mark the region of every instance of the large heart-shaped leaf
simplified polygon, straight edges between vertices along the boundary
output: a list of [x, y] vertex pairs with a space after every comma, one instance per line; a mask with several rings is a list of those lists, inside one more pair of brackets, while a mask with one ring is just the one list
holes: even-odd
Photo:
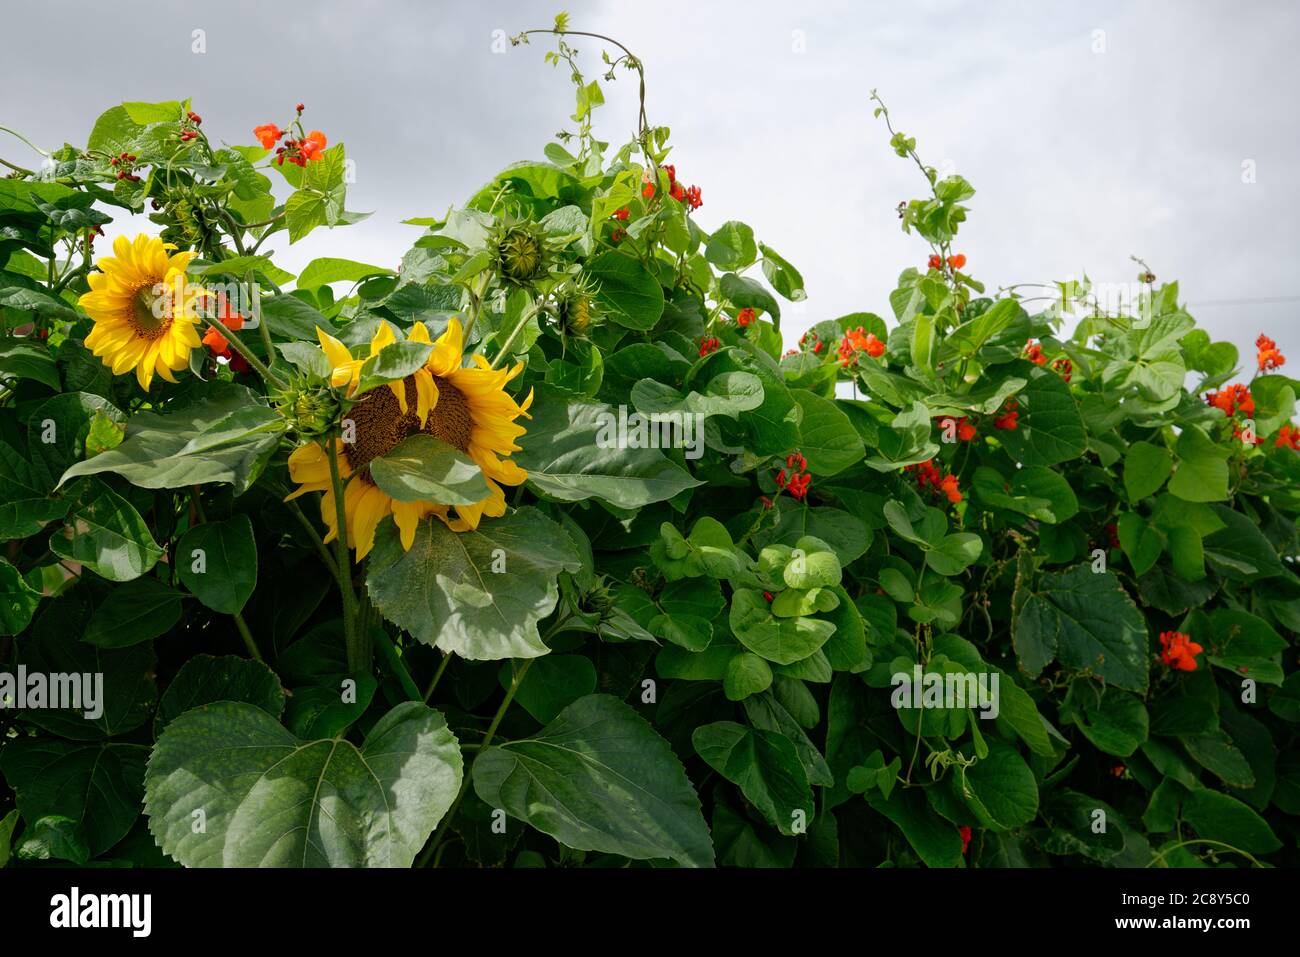
[[582, 562], [564, 529], [533, 508], [522, 508], [503, 518], [483, 521], [475, 531], [453, 532], [437, 519], [424, 520], [417, 529], [411, 549], [403, 550], [395, 524], [386, 521], [378, 530], [367, 581], [370, 596], [383, 615], [424, 642], [469, 659], [535, 658], [549, 650], [539, 637], [536, 623], [554, 609], [559, 593], [557, 578], [561, 570], [577, 571]]
[[753, 589], [737, 589], [733, 597], [729, 618], [732, 631], [745, 647], [764, 658], [778, 664], [789, 664], [807, 658], [821, 648], [835, 631], [835, 625], [829, 621], [808, 617], [779, 618], [772, 614], [771, 606], [760, 591]]
[[643, 330], [653, 327], [664, 311], [664, 293], [658, 281], [636, 257], [613, 251], [601, 254], [587, 262], [585, 272], [597, 284], [597, 297], [603, 307], [608, 310], [614, 321], [629, 328]]
[[[580, 501], [595, 497], [620, 508], [636, 508], [673, 497], [684, 490], [700, 484], [657, 448], [644, 445], [634, 419], [630, 424], [626, 414], [594, 400], [572, 397], [548, 387], [539, 387], [527, 433], [519, 439], [520, 450], [512, 459], [529, 473], [529, 483], [548, 496], [564, 501]], [[646, 424], [645, 436], [657, 442], [659, 429]]]
[[698, 727], [691, 736], [695, 749], [710, 767], [740, 788], [746, 799], [756, 807], [766, 820], [787, 835], [801, 834], [813, 815], [813, 797], [804, 767], [792, 741], [779, 732], [749, 727], [727, 720]]
[[30, 825], [49, 816], [67, 817], [76, 823], [91, 855], [100, 855], [126, 836], [139, 815], [148, 750], [145, 745], [107, 742], [84, 744], [57, 739], [21, 737], [7, 742], [0, 752], [0, 772], [16, 794], [19, 812]]
[[570, 847], [616, 854], [635, 859], [672, 859], [686, 866], [712, 866], [714, 854], [698, 798], [672, 748], [630, 707], [612, 696], [598, 694], [583, 698], [566, 708], [536, 736], [481, 751], [472, 768], [475, 791], [485, 803], [529, 824]]
[[1024, 465], [1048, 466], [1073, 459], [1083, 454], [1087, 444], [1083, 421], [1069, 388], [1058, 375], [1040, 369], [1032, 373], [1028, 383], [1019, 394], [1020, 412], [1017, 429], [1000, 432], [999, 438], [1013, 456]]
[[60, 485], [76, 476], [111, 471], [144, 488], [176, 488], [212, 482], [233, 484], [237, 493], [245, 491], [256, 478], [286, 427], [283, 420], [275, 411], [260, 403], [249, 389], [228, 383], [214, 383], [201, 401], [161, 414], [150, 411], [137, 413], [127, 424], [126, 439], [118, 446], [74, 465], [63, 474]]
[[25, 538], [38, 532], [46, 522], [63, 517], [72, 503], [69, 499], [54, 499], [49, 497], [49, 485], [33, 465], [6, 443], [0, 441], [0, 536], [8, 540]]
[[153, 567], [163, 554], [141, 516], [129, 502], [107, 487], [97, 483], [100, 487], [90, 488], [69, 517], [69, 524], [51, 536], [49, 546], [56, 555], [84, 565], [108, 580], [123, 582], [138, 578]]
[[234, 655], [217, 657], [201, 653], [188, 660], [171, 681], [160, 700], [153, 724], [154, 733], [156, 738], [171, 720], [196, 707], [216, 701], [241, 701], [256, 705], [277, 719], [285, 708], [284, 691], [276, 674], [263, 663]]
[[428, 500], [450, 505], [473, 504], [489, 496], [490, 490], [479, 466], [459, 450], [431, 435], [415, 434], [403, 440], [387, 453], [372, 460], [369, 465], [371, 477], [382, 490], [398, 501]]
[[43, 707], [24, 710], [23, 719], [63, 738], [89, 741], [126, 734], [148, 721], [158, 697], [154, 679], [156, 660], [151, 642], [144, 642], [121, 648], [100, 648], [82, 641], [92, 613], [76, 592], [48, 603], [35, 621], [28, 635], [19, 644], [18, 664], [26, 667], [27, 674], [62, 675], [90, 675], [94, 683], [85, 693], [94, 697], [65, 708]]
[[192, 709], [169, 723], [155, 746], [145, 779], [145, 808], [153, 835], [165, 853], [188, 867], [313, 866], [408, 867], [458, 793], [462, 777], [462, 760], [458, 743], [441, 714], [415, 701], [400, 704], [375, 723], [360, 749], [345, 739], [300, 740], [259, 707], [244, 702], [222, 701]]
[[257, 550], [251, 522], [246, 515], [238, 514], [228, 520], [204, 523], [191, 528], [181, 539], [177, 547], [178, 572], [184, 585], [208, 607], [220, 612], [233, 615], [241, 611], [257, 584]]
[[1022, 669], [1034, 676], [1055, 657], [1068, 668], [1091, 671], [1118, 687], [1145, 693], [1148, 685], [1148, 633], [1145, 619], [1119, 581], [1111, 572], [1094, 573], [1089, 564], [1081, 564], [1063, 573], [1044, 575], [1037, 589], [1027, 599], [1017, 619], [1014, 640]]

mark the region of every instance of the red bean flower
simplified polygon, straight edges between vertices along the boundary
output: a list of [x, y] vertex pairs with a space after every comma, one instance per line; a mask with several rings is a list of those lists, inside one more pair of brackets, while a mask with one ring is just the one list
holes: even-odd
[[1206, 394], [1206, 400], [1208, 404], [1220, 409], [1226, 416], [1231, 417], [1239, 412], [1248, 415], [1253, 415], [1255, 411], [1255, 404], [1247, 386], [1237, 383], [1228, 386], [1221, 390]]
[[1300, 428], [1285, 423], [1280, 429], [1275, 441], [1275, 447], [1282, 448], [1289, 448], [1293, 450], [1300, 451]]
[[1024, 357], [1036, 365], [1043, 365], [1047, 363], [1047, 357], [1043, 352], [1040, 344], [1031, 339], [1026, 342], [1024, 349]]
[[935, 493], [944, 495], [951, 504], [958, 504], [963, 498], [956, 476], [951, 475], [943, 476], [931, 459], [915, 465], [905, 467], [904, 470], [915, 474], [918, 486], [922, 490], [929, 488]]
[[1018, 427], [1018, 404], [1015, 399], [1009, 399], [1003, 408], [1002, 413], [995, 418], [994, 422], [995, 428], [1002, 430], [1016, 430]]
[[1185, 671], [1196, 671], [1198, 666], [1195, 657], [1203, 651], [1202, 646], [1191, 640], [1190, 636], [1176, 631], [1165, 631], [1159, 637], [1162, 650], [1161, 656], [1165, 665], [1173, 669]]

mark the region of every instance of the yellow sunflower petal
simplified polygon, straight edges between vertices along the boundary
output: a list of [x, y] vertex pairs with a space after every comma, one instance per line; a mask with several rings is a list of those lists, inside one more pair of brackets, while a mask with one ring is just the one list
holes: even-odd
[[348, 348], [339, 340], [316, 327], [318, 339], [333, 369], [350, 364], [353, 360]]
[[396, 341], [395, 335], [391, 327], [385, 322], [381, 322], [370, 344], [370, 356], [372, 357], [376, 355], [389, 345]]
[[329, 482], [330, 476], [327, 452], [317, 443], [313, 442], [293, 450], [288, 459], [288, 468], [291, 480], [297, 483]]
[[423, 510], [421, 503], [415, 502], [404, 502], [394, 500], [391, 504], [391, 510], [400, 534], [400, 539], [404, 550], [410, 550], [414, 542], [415, 534], [422, 516]]
[[357, 562], [363, 560], [373, 548], [375, 531], [382, 518], [391, 512], [392, 498], [376, 486], [365, 485], [365, 490], [357, 502], [354, 513], [350, 519], [349, 533], [354, 536]]
[[147, 392], [151, 384], [154, 372], [153, 367], [142, 362], [135, 366], [136, 376], [141, 388]]
[[414, 375], [417, 394], [417, 414], [422, 428], [427, 424], [429, 412], [436, 406], [439, 396], [438, 388], [431, 375], [426, 369], [419, 369]]
[[433, 374], [445, 377], [460, 368], [463, 357], [463, 332], [460, 322], [454, 317], [449, 319], [447, 328], [435, 343], [425, 367]]
[[327, 534], [323, 537], [323, 542], [329, 543], [337, 539], [337, 532], [335, 498], [332, 488], [326, 488], [321, 499], [321, 517], [328, 530]]
[[408, 412], [408, 406], [406, 396], [405, 380], [398, 380], [393, 382], [388, 383], [388, 387], [396, 399], [398, 403], [401, 413], [405, 416]]

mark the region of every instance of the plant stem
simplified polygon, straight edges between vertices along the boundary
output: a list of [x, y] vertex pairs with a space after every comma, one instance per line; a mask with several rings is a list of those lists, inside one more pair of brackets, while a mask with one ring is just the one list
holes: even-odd
[[[275, 353], [269, 326], [264, 320], [261, 309], [260, 298], [260, 293], [253, 295], [254, 310], [259, 332], [261, 336], [269, 364], [275, 364]], [[245, 279], [246, 284], [250, 289], [254, 283], [254, 273], [250, 270]]]
[[333, 578], [339, 580], [339, 569], [323, 540], [295, 500], [283, 502], [308, 534], [323, 561]]
[[[417, 862], [417, 866], [423, 867], [442, 842], [448, 829], [467, 793], [471, 779], [472, 766], [465, 770], [459, 791], [452, 805], [442, 819], [428, 847]], [[483, 739], [478, 746], [479, 755], [490, 745], [507, 710], [524, 678], [535, 659], [527, 659], [515, 672], [511, 683], [487, 730]]]
[[263, 661], [257, 646], [245, 620], [241, 613], [236, 612], [232, 615], [235, 624], [252, 658], [259, 662]]
[[259, 359], [248, 348], [239, 338], [235, 332], [211, 318], [204, 316], [204, 320], [208, 326], [220, 333], [264, 380], [267, 384], [277, 389], [285, 389], [285, 383], [277, 376]]
[[415, 701], [422, 701], [419, 691], [402, 661], [392, 641], [382, 629], [375, 629], [371, 634], [388, 669], [398, 680], [410, 700]]
[[49, 151], [44, 150], [37, 146], [20, 133], [6, 127], [0, 126], [0, 132], [8, 133], [21, 141], [36, 152], [45, 157], [50, 155]]
[[625, 54], [628, 64], [637, 71], [639, 78], [639, 119], [638, 139], [642, 139], [649, 129], [645, 105], [646, 93], [646, 84], [643, 64], [641, 60], [620, 42], [608, 36], [593, 32], [570, 30], [558, 31], [552, 28], [525, 30], [519, 36], [546, 34], [562, 37], [571, 36], [581, 36], [600, 40], [617, 47]]
[[343, 607], [343, 620], [349, 670], [353, 672], [369, 670], [372, 658], [369, 633], [359, 633], [357, 618], [357, 602], [351, 579], [352, 566], [347, 543], [348, 534], [344, 501], [344, 488], [339, 469], [337, 447], [331, 436], [326, 442], [336, 516], [335, 559], [339, 574], [337, 580], [341, 591]]
[[495, 369], [503, 358], [507, 357], [511, 347], [527, 322], [531, 318], [539, 311], [535, 300], [529, 308], [523, 311], [515, 327], [497, 352], [489, 367], [491, 369]]
[[476, 280], [475, 285], [470, 291], [471, 298], [470, 307], [470, 314], [462, 330], [464, 341], [468, 342], [472, 330], [482, 311], [483, 301], [490, 278], [488, 274], [484, 273], [480, 281]]
[[443, 657], [422, 699], [426, 704], [428, 702], [446, 670], [452, 657], [451, 652], [445, 652]]
[[1146, 866], [1151, 867], [1160, 864], [1164, 867], [1164, 858], [1173, 851], [1183, 847], [1195, 844], [1213, 845], [1241, 855], [1251, 861], [1255, 867], [1263, 867], [1260, 861], [1249, 853], [1225, 842], [1207, 839], [1191, 839], [1181, 841], [1154, 855], [1152, 861]]

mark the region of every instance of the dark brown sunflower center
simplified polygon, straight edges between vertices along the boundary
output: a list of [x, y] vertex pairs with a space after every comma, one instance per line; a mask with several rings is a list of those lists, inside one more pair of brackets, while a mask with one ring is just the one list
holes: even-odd
[[472, 428], [472, 419], [468, 401], [458, 389], [442, 377], [432, 376], [439, 393], [435, 409], [430, 412], [426, 424], [421, 428], [418, 415], [418, 394], [414, 378], [408, 376], [403, 383], [408, 411], [404, 414], [392, 389], [381, 386], [370, 391], [345, 416], [344, 425], [352, 421], [352, 441], [345, 443], [345, 455], [350, 469], [368, 479], [368, 466], [371, 461], [386, 454], [408, 436], [421, 432], [435, 437], [464, 452], [468, 452]]
[[166, 292], [159, 294], [157, 284], [150, 283], [140, 287], [132, 298], [129, 322], [138, 336], [148, 339], [159, 338], [171, 324], [171, 303]]

